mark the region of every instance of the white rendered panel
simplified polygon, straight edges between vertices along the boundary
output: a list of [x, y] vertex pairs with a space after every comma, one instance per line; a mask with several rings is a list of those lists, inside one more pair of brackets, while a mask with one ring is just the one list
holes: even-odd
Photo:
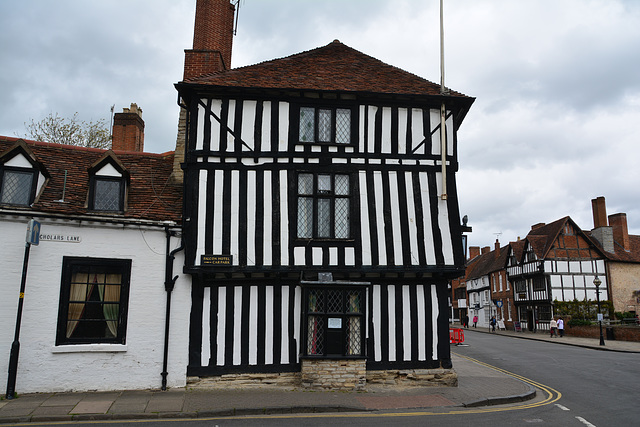
[[[235, 125], [235, 118], [236, 100], [229, 100], [228, 109], [228, 114], [227, 125], [228, 129], [233, 130]], [[227, 152], [233, 152], [235, 149], [235, 138], [228, 130], [225, 134], [227, 139]]]
[[395, 294], [395, 285], [390, 285], [386, 287], [388, 295], [388, 306], [384, 308], [388, 311], [388, 317], [389, 321], [388, 325], [389, 345], [388, 352], [389, 350], [389, 361], [396, 361], [396, 333], [395, 310], [400, 308], [396, 307]]
[[407, 132], [407, 124], [408, 112], [406, 108], [398, 108], [398, 154], [406, 154], [407, 150], [406, 144]]
[[[110, 163], [106, 163], [104, 166], [97, 171], [95, 173], [96, 176], [103, 176], [116, 177], [121, 178], [122, 174], [116, 170], [114, 166]], [[28, 168], [32, 168], [33, 167], [29, 164]], [[10, 162], [8, 162], [4, 164], [8, 164]], [[18, 157], [20, 156], [15, 156]]]
[[239, 184], [239, 170], [231, 170], [231, 211], [230, 234], [230, 251], [233, 258], [233, 264], [238, 266], [239, 254], [239, 194], [241, 190]]
[[372, 261], [371, 254], [372, 247], [371, 249], [370, 231], [367, 190], [366, 179], [366, 171], [360, 171], [359, 174], [360, 196], [360, 208], [361, 244], [362, 248], [361, 252], [362, 256], [362, 265], [371, 265]]
[[382, 358], [381, 339], [381, 317], [380, 313], [383, 308], [381, 305], [381, 285], [373, 285], [373, 297], [372, 318], [373, 327], [374, 345], [374, 355], [375, 361], [379, 362]]
[[426, 360], [426, 313], [424, 289], [424, 285], [418, 285], [416, 289], [417, 293], [417, 311], [418, 347], [418, 360], [422, 361]]
[[289, 131], [288, 133], [289, 125], [289, 104], [285, 102], [280, 102], [279, 105], [279, 143], [278, 147], [280, 152], [284, 152], [288, 151], [288, 147], [289, 141], [288, 142]]
[[390, 171], [389, 173], [390, 193], [391, 205], [397, 207], [391, 210], [391, 214], [394, 254], [394, 265], [399, 266], [403, 265], [403, 257], [402, 250], [404, 242], [402, 240], [402, 236], [400, 222], [400, 211], [397, 206], [404, 201], [399, 197], [397, 171]]
[[[196, 150], [202, 150], [204, 143], [204, 134], [205, 120], [210, 120], [206, 112], [206, 107], [201, 104], [198, 104], [197, 124], [196, 143]], [[201, 101], [205, 106], [207, 103], [207, 99], [201, 99]]]
[[367, 131], [365, 128], [365, 122], [364, 118], [366, 113], [366, 108], [363, 104], [359, 108], [359, 118], [360, 116], [358, 133], [359, 137], [359, 152], [364, 154], [365, 150], [365, 132]]
[[255, 150], [255, 142], [254, 138], [255, 134], [254, 130], [255, 128], [255, 122], [257, 101], [251, 100], [246, 100], [243, 102], [242, 113], [241, 138], [247, 146], [243, 145], [242, 147], [242, 151], [248, 151]]
[[294, 337], [296, 337], [296, 358], [295, 362], [298, 363], [299, 361], [301, 338], [300, 330], [301, 328], [300, 322], [301, 314], [301, 306], [302, 302], [301, 287], [297, 285], [294, 289], [294, 311], [293, 315], [294, 323]]
[[257, 286], [250, 286], [249, 309], [249, 316], [248, 320], [249, 324], [249, 340], [248, 344], [249, 348], [249, 365], [257, 365], [258, 337], [257, 338], [258, 325], [258, 291]]
[[338, 248], [334, 247], [330, 247], [332, 248], [329, 248], [329, 264], [332, 266], [337, 266], [338, 264]]
[[391, 153], [391, 108], [387, 107], [382, 107], [382, 138], [381, 149], [382, 153]]
[[265, 364], [269, 365], [274, 363], [273, 359], [274, 337], [274, 313], [273, 309], [274, 305], [274, 291], [273, 286], [266, 286], [265, 291]]
[[263, 237], [263, 264], [268, 266], [273, 264], [272, 257], [273, 244], [272, 237], [272, 223], [273, 225], [272, 213], [274, 208], [272, 204], [272, 182], [271, 171], [264, 171], [264, 204], [263, 215], [264, 219], [263, 228], [264, 232]]
[[438, 156], [442, 155], [441, 154], [441, 147], [440, 132], [439, 128], [440, 124], [440, 109], [432, 109], [429, 111], [430, 117], [430, 129], [432, 133], [431, 139], [432, 143], [432, 147], [431, 154]]
[[312, 250], [312, 261], [313, 265], [317, 266], [322, 265], [323, 252], [323, 248], [317, 247], [313, 247]]
[[281, 316], [282, 331], [281, 340], [281, 364], [289, 364], [289, 342], [288, 323], [289, 309], [288, 311], [289, 303], [289, 286], [282, 286], [281, 305], [282, 309]]
[[289, 264], [289, 258], [288, 254], [289, 246], [288, 226], [289, 222], [288, 215], [288, 199], [287, 194], [288, 178], [287, 171], [280, 171], [280, 211], [281, 221], [280, 228], [281, 238], [280, 242], [281, 252], [281, 265], [285, 266]]
[[294, 250], [294, 265], [298, 266], [302, 266], [305, 265], [305, 258], [306, 248], [304, 247], [294, 247], [293, 252]]
[[437, 360], [438, 358], [437, 352], [438, 338], [438, 324], [437, 320], [439, 313], [439, 307], [437, 294], [436, 285], [431, 285], [431, 299], [432, 331], [432, 360]]
[[256, 216], [256, 173], [253, 169], [247, 172], [247, 187], [246, 191], [247, 197], [247, 235], [246, 239], [247, 257], [246, 261], [248, 266], [252, 266], [256, 264]]
[[368, 109], [368, 137], [368, 153], [375, 153], [375, 118], [377, 110], [377, 107], [373, 106], [369, 106]]
[[218, 309], [217, 314], [218, 318], [217, 331], [216, 335], [217, 339], [216, 345], [217, 347], [217, 359], [216, 364], [222, 367], [225, 363], [224, 357], [225, 353], [226, 323], [226, 297], [227, 287], [218, 287]]
[[403, 310], [402, 308], [403, 324], [403, 343], [404, 361], [410, 361], [411, 359], [412, 344], [411, 339], [411, 322], [410, 313], [412, 308], [410, 302], [409, 289], [409, 285], [402, 285]]
[[421, 147], [414, 154], [425, 154], [425, 144], [422, 144], [425, 139], [423, 123], [423, 113], [421, 109], [411, 109], [412, 120], [411, 133], [411, 152], [416, 149], [419, 145]]
[[243, 316], [242, 309], [242, 287], [240, 286], [233, 287], [234, 295], [234, 306], [233, 343], [233, 365], [241, 365], [241, 349], [242, 345], [241, 336], [241, 329]]
[[210, 305], [211, 297], [211, 287], [205, 287], [203, 294], [202, 326], [201, 366], [208, 366], [210, 357], [211, 357], [210, 350], [210, 329], [211, 303]]
[[265, 101], [263, 104], [262, 118], [261, 135], [262, 142], [261, 143], [261, 150], [265, 152], [271, 151], [271, 101]]
[[[438, 223], [442, 240], [442, 253], [443, 251], [445, 265], [454, 265], [454, 257], [453, 248], [449, 218], [447, 200], [438, 199]], [[439, 171], [436, 175], [436, 179], [438, 191], [438, 195], [442, 193], [442, 175]]]
[[[33, 167], [31, 163], [27, 159], [22, 153], [16, 155], [12, 158], [4, 163], [5, 166], [20, 168], [25, 168], [32, 169]], [[117, 173], [114, 168], [110, 165], [113, 170]], [[120, 176], [119, 174], [114, 176]]]
[[[213, 254], [222, 254], [223, 214], [223, 202], [224, 172], [221, 170], [215, 170], [214, 189], [214, 198], [213, 205], [214, 209], [213, 214]], [[201, 196], [199, 200], [207, 200]]]
[[197, 243], [194, 264], [199, 266], [201, 257], [204, 253], [205, 247], [205, 234], [206, 212], [207, 189], [207, 171], [202, 169], [199, 173], [198, 186], [197, 225], [198, 229], [197, 234]]
[[345, 255], [345, 265], [350, 266], [354, 266], [355, 264], [355, 248], [351, 247], [345, 247], [344, 251]]
[[[377, 227], [379, 260], [378, 265], [387, 265], [386, 252], [385, 230], [384, 229], [385, 226], [383, 217], [380, 214], [377, 219]], [[373, 177], [375, 192], [375, 212], [384, 213], [382, 175], [380, 171], [374, 171]]]
[[420, 173], [419, 177], [421, 197], [423, 216], [423, 224], [425, 252], [428, 265], [435, 265], [436, 263], [434, 243], [432, 228], [432, 224], [431, 211], [429, 203], [429, 191], [427, 173]]
[[407, 203], [409, 230], [409, 240], [411, 259], [411, 265], [419, 265], [419, 258], [418, 241], [417, 237], [418, 233], [417, 226], [417, 222], [415, 206], [413, 194], [413, 187], [412, 172], [405, 172], [405, 178], [406, 194], [405, 198]]
[[[210, 147], [211, 151], [220, 151], [220, 132], [221, 126], [219, 121], [213, 117], [210, 117], [211, 125], [211, 136]], [[212, 100], [211, 111], [216, 117], [220, 118], [222, 109], [222, 101], [217, 99]]]

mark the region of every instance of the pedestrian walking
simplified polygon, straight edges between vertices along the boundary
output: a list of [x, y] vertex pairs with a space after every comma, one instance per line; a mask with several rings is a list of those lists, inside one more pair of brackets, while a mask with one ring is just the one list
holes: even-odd
[[478, 316], [476, 315], [474, 315], [473, 320], [473, 327], [476, 328], [477, 328]]
[[490, 321], [491, 329], [492, 327], [492, 332], [495, 332], [496, 330], [496, 320], [495, 316], [493, 316]]
[[552, 338], [555, 336], [557, 336], [557, 322], [553, 317], [550, 321], [550, 338]]
[[467, 328], [468, 328], [469, 318], [469, 316], [467, 315], [465, 315], [464, 323], [464, 327]]
[[558, 328], [559, 337], [563, 337], [564, 333], [564, 322], [562, 318], [560, 317], [557, 321], [557, 330]]

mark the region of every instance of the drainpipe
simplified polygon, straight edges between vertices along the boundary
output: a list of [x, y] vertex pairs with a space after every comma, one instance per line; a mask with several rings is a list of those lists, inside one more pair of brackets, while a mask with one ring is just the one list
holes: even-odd
[[176, 253], [184, 249], [184, 243], [182, 240], [180, 246], [172, 251], [170, 251], [170, 244], [172, 233], [169, 229], [169, 226], [165, 226], [166, 240], [166, 252], [165, 283], [165, 288], [167, 295], [165, 321], [164, 347], [163, 354], [163, 370], [161, 374], [162, 378], [162, 384], [161, 389], [166, 392], [167, 386], [167, 375], [169, 334], [171, 301], [171, 297], [178, 275], [177, 275], [172, 278], [173, 272], [173, 263]]

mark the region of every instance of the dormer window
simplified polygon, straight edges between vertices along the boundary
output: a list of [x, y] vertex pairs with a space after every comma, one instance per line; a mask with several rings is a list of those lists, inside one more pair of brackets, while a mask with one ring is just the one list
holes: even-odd
[[299, 113], [299, 118], [298, 141], [304, 143], [319, 143], [350, 144], [352, 141], [352, 111], [348, 108], [309, 107], [305, 106], [300, 108]]
[[40, 187], [47, 175], [42, 175], [42, 180], [38, 180], [41, 175], [39, 165], [35, 160], [26, 146], [23, 143], [16, 146], [0, 158], [0, 204], [28, 207], [34, 202], [40, 182]]
[[36, 170], [31, 170], [19, 168], [8, 168], [4, 167], [2, 175], [2, 183], [0, 199], [0, 203], [5, 204], [24, 206], [28, 206], [32, 203], [35, 188], [34, 184], [36, 174]]
[[90, 170], [91, 181], [90, 183], [89, 206], [91, 210], [103, 212], [123, 212], [125, 204], [126, 182], [126, 172], [122, 166], [113, 158], [100, 162]]

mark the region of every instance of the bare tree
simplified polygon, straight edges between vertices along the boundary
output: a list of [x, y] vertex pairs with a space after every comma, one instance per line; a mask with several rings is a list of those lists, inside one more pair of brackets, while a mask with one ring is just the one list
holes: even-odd
[[31, 119], [30, 123], [25, 123], [26, 131], [26, 137], [30, 139], [47, 142], [80, 146], [107, 149], [111, 148], [111, 136], [105, 120], [92, 121], [86, 122], [78, 119], [77, 111], [71, 118], [62, 118], [56, 113], [54, 116], [51, 112], [47, 117], [39, 121]]

